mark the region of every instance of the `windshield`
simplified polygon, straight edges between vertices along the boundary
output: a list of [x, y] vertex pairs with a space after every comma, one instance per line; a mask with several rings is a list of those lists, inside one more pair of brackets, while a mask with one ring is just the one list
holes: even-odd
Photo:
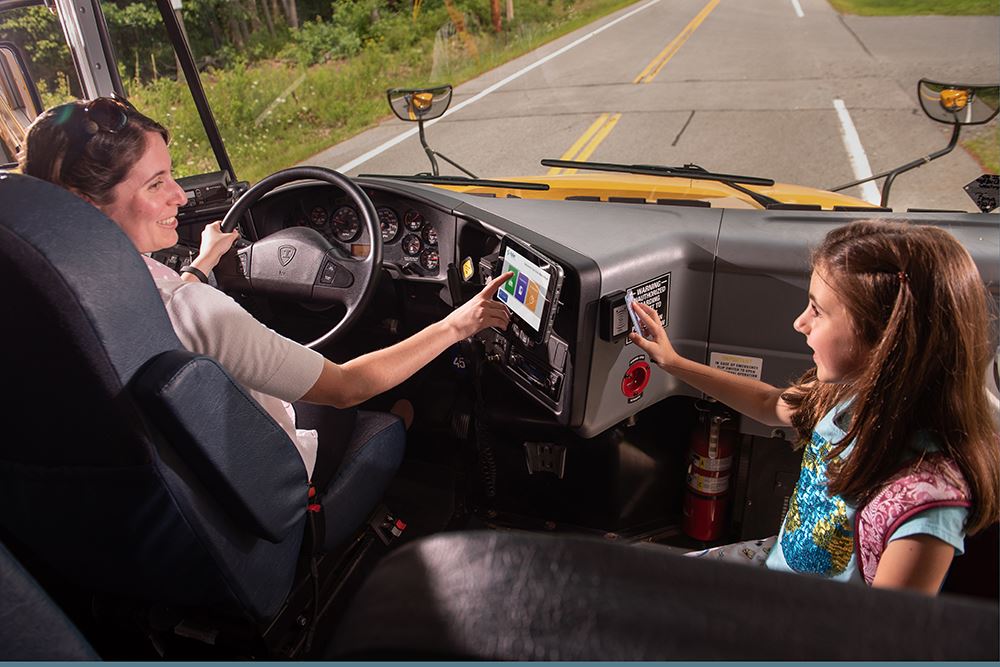
[[[694, 164], [713, 172], [775, 180], [779, 188], [765, 193], [783, 202], [790, 191], [781, 184], [828, 189], [898, 166], [947, 145], [950, 129], [920, 114], [918, 79], [990, 84], [1000, 81], [1000, 22], [996, 2], [930, 3], [939, 15], [912, 17], [914, 3], [874, 2], [885, 16], [869, 16], [872, 4], [860, 1], [743, 3], [714, 0], [575, 0], [173, 0], [173, 10], [184, 28], [211, 107], [238, 178], [252, 181], [294, 164], [317, 164], [350, 173], [415, 174], [432, 170], [415, 125], [392, 116], [385, 90], [451, 84], [456, 88], [446, 114], [425, 124], [426, 144], [441, 156], [441, 174], [462, 175], [449, 161], [482, 178], [505, 179], [583, 175], [570, 167], [542, 167], [542, 158], [675, 167]], [[153, 0], [102, 2], [124, 87], [135, 106], [169, 127], [178, 176], [219, 170]], [[984, 172], [998, 173], [997, 120], [965, 129], [957, 151], [901, 178], [893, 187], [891, 206], [977, 210], [962, 188]], [[4, 14], [1, 39], [19, 43], [30, 59], [46, 106], [79, 94], [55, 17], [43, 6]], [[866, 183], [843, 193], [877, 205], [880, 183]]]

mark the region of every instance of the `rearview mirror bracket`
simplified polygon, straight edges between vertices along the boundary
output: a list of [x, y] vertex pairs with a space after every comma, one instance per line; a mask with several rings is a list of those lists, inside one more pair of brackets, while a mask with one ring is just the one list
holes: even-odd
[[450, 103], [452, 95], [452, 86], [446, 84], [438, 87], [418, 89], [390, 89], [386, 91], [389, 106], [400, 120], [408, 122], [417, 122], [420, 142], [432, 166], [432, 175], [439, 176], [438, 157], [472, 178], [478, 178], [474, 174], [446, 156], [430, 148], [427, 142], [424, 127], [425, 121], [435, 120], [444, 115]]

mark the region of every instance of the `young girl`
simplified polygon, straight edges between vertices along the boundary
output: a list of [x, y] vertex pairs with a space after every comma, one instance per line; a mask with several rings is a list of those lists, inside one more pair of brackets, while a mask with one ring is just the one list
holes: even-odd
[[[635, 309], [652, 339], [630, 336], [662, 369], [765, 425], [794, 425], [805, 448], [800, 477], [778, 536], [766, 542], [759, 558], [768, 568], [809, 573], [844, 581], [865, 581], [872, 586], [908, 588], [934, 594], [939, 590], [955, 552], [962, 552], [964, 538], [997, 521], [1000, 478], [1000, 444], [983, 381], [994, 352], [988, 335], [988, 295], [971, 256], [952, 235], [935, 227], [865, 220], [831, 231], [813, 255], [808, 304], [793, 324], [812, 350], [815, 367], [786, 390], [734, 375], [679, 357], [652, 309], [636, 302]], [[738, 550], [753, 561], [752, 545]]]

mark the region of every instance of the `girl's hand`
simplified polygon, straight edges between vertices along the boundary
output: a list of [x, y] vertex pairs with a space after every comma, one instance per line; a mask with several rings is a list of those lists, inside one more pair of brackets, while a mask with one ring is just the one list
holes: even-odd
[[222, 233], [221, 228], [221, 221], [217, 221], [205, 226], [202, 233], [199, 254], [198, 258], [204, 260], [205, 266], [201, 266], [201, 261], [198, 268], [207, 273], [215, 267], [222, 256], [228, 251], [239, 236], [239, 232]]
[[647, 353], [656, 364], [665, 370], [675, 365], [678, 355], [670, 342], [666, 332], [660, 322], [659, 317], [655, 310], [648, 305], [635, 301], [632, 306], [644, 328], [650, 334], [648, 339], [638, 335], [634, 331], [629, 334], [630, 340]]
[[457, 339], [461, 340], [490, 327], [496, 327], [502, 330], [509, 324], [510, 314], [506, 306], [493, 298], [500, 286], [512, 276], [514, 272], [507, 272], [491, 281], [474, 297], [447, 316], [444, 321], [455, 332]]

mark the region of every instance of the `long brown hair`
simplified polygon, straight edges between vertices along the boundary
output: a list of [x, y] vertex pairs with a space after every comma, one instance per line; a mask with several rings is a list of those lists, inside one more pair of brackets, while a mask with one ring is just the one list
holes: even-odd
[[130, 106], [121, 106], [128, 120], [123, 127], [113, 132], [99, 131], [88, 137], [84, 131], [85, 115], [84, 108], [89, 102], [76, 101], [49, 109], [39, 116], [29, 128], [19, 160], [21, 172], [62, 186], [88, 198], [97, 205], [111, 204], [111, 192], [126, 176], [145, 151], [146, 134], [152, 132], [160, 135], [169, 144], [169, 134], [163, 126], [140, 113]]
[[844, 439], [832, 448], [831, 461], [854, 440], [854, 450], [832, 474], [829, 489], [862, 507], [905, 461], [912, 435], [924, 429], [936, 436], [942, 451], [956, 462], [969, 485], [973, 502], [966, 528], [970, 535], [997, 520], [1000, 507], [1000, 444], [985, 389], [986, 370], [995, 355], [988, 331], [990, 321], [988, 293], [969, 253], [950, 233], [936, 227], [864, 220], [831, 231], [813, 254], [812, 264], [835, 290], [846, 308], [859, 341], [871, 350], [870, 358], [857, 375], [840, 384], [817, 383], [815, 369], [805, 374], [783, 397], [795, 410], [792, 422], [804, 442], [822, 416], [838, 403], [853, 396], [850, 427]]

